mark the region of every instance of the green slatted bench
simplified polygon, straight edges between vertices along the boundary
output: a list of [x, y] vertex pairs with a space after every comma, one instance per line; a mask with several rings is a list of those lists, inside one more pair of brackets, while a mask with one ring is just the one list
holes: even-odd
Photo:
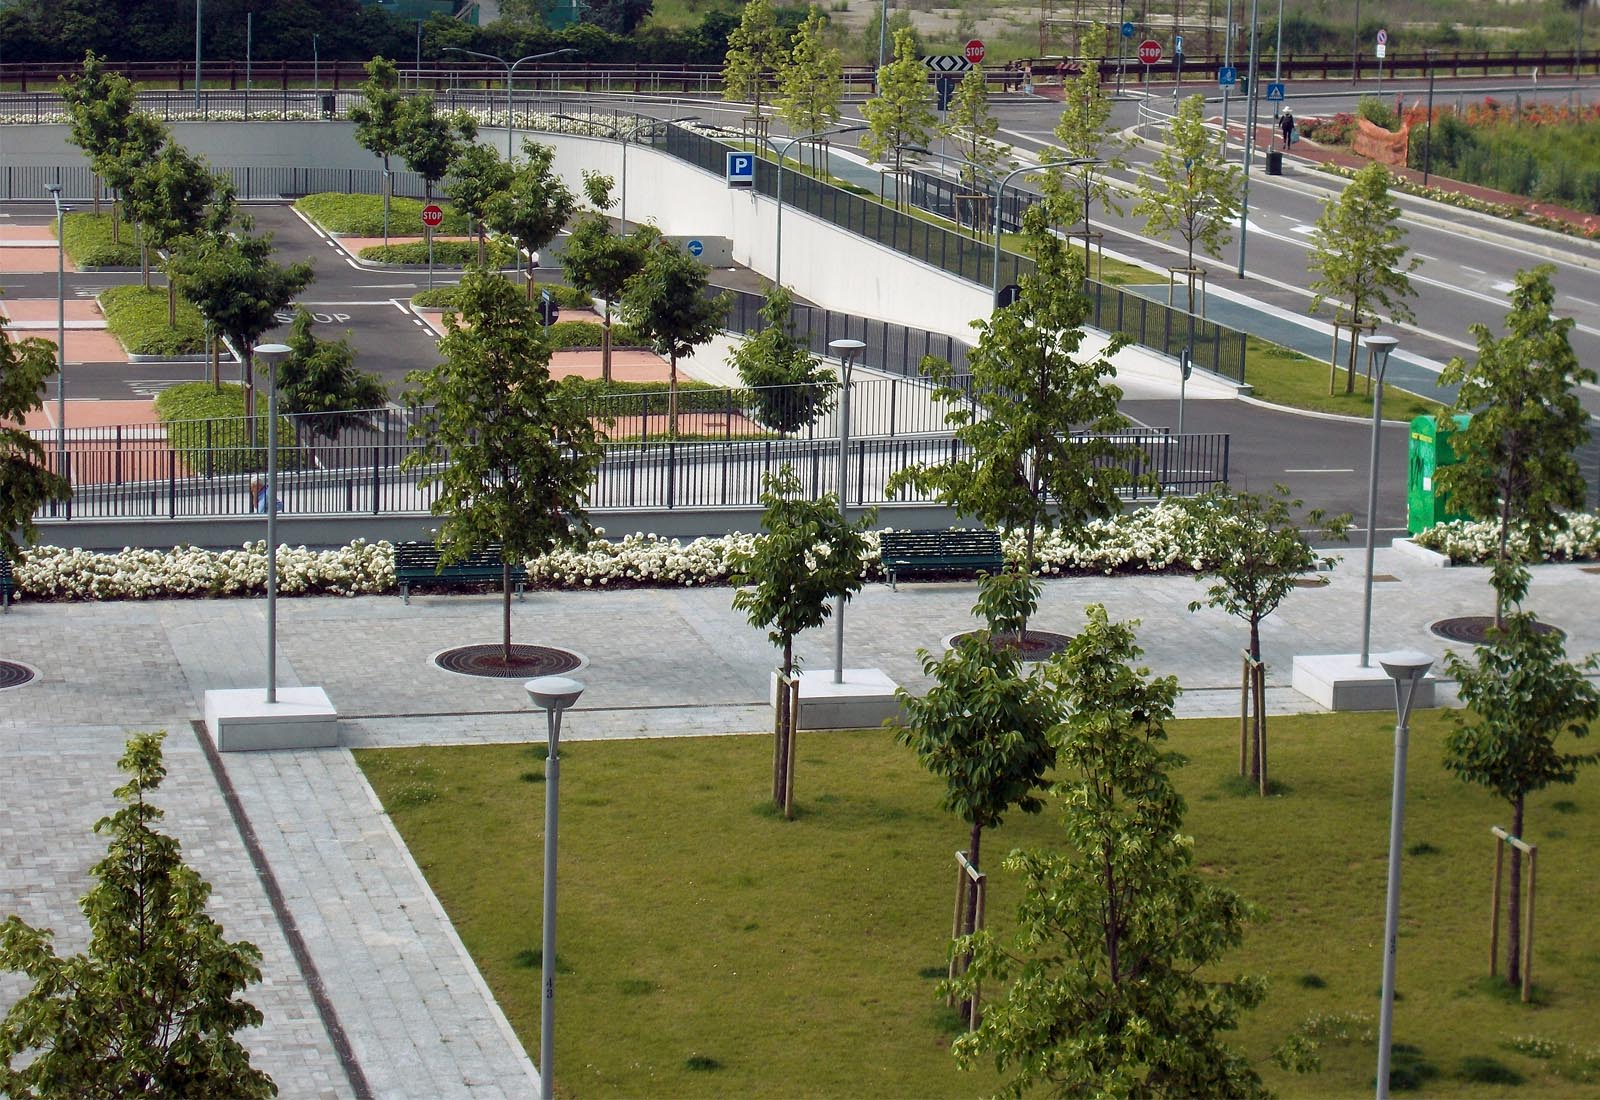
[[[489, 544], [473, 551], [463, 558], [441, 567], [441, 553], [437, 545], [431, 542], [409, 542], [397, 544], [394, 550], [395, 574], [404, 603], [409, 604], [409, 591], [412, 584], [464, 585], [501, 581], [503, 572], [503, 558], [499, 544]], [[511, 568], [511, 576], [518, 598], [522, 600], [527, 576], [525, 565], [518, 563]]]
[[1004, 564], [999, 533], [984, 529], [954, 529], [919, 531], [889, 531], [880, 536], [882, 566], [892, 588], [897, 588], [898, 575], [911, 573], [998, 572]]
[[4, 553], [0, 551], [0, 612], [8, 612], [13, 593], [15, 589], [15, 583], [10, 560]]

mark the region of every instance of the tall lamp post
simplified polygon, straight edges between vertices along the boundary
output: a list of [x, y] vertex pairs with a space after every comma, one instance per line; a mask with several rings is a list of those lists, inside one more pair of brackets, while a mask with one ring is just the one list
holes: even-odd
[[554, 995], [556, 943], [556, 878], [560, 764], [559, 743], [562, 714], [576, 703], [585, 688], [581, 682], [565, 677], [552, 676], [530, 679], [524, 686], [534, 706], [547, 713], [547, 745], [542, 916], [540, 1040], [539, 1063], [541, 1100], [550, 1100], [553, 1096]]
[[201, 109], [202, 102], [201, 93], [202, 37], [202, 0], [196, 0], [195, 9], [195, 62], [194, 107], [197, 111]]
[[1374, 560], [1377, 518], [1376, 513], [1383, 383], [1384, 374], [1389, 357], [1398, 342], [1397, 338], [1390, 336], [1369, 336], [1362, 339], [1374, 366], [1376, 381], [1373, 391], [1373, 405], [1370, 453], [1369, 488], [1367, 500], [1367, 534], [1365, 552], [1365, 572], [1361, 653], [1359, 668], [1370, 668], [1370, 640]]
[[997, 300], [1000, 286], [999, 275], [1001, 247], [1001, 211], [1005, 191], [1014, 177], [1025, 172], [1035, 172], [1061, 167], [1071, 167], [1101, 163], [1097, 158], [1084, 158], [1080, 157], [1042, 163], [1035, 165], [1020, 167], [1009, 172], [1001, 179], [996, 192], [993, 220], [994, 232], [992, 283], [992, 293]]
[[508, 164], [513, 158], [513, 88], [516, 71], [521, 65], [559, 55], [579, 52], [574, 48], [564, 48], [522, 57], [513, 62], [497, 55], [456, 47], [445, 47], [442, 52], [454, 52], [494, 61], [502, 66], [506, 71], [507, 139], [507, 158]]
[[[842, 385], [840, 411], [840, 440], [837, 476], [838, 502], [841, 519], [848, 520], [846, 505], [847, 473], [850, 426], [851, 370], [854, 360], [866, 345], [862, 341], [853, 339], [838, 339], [830, 342], [828, 348], [842, 359]], [[843, 658], [845, 597], [837, 596], [835, 602], [834, 614], [835, 624], [835, 658], [833, 683], [843, 684]]]
[[65, 385], [64, 308], [64, 214], [69, 208], [61, 203], [61, 184], [48, 184], [47, 189], [51, 196], [56, 211], [58, 252], [58, 274], [57, 407], [57, 474], [67, 478], [65, 432], [65, 404], [64, 389]]
[[1376, 1088], [1376, 1100], [1388, 1100], [1395, 973], [1406, 768], [1410, 713], [1416, 690], [1432, 664], [1432, 657], [1416, 651], [1402, 651], [1379, 658], [1383, 669], [1394, 681], [1396, 693], [1396, 728], [1388, 862], [1382, 995]]
[[278, 363], [293, 350], [289, 346], [279, 343], [270, 343], [256, 346], [251, 358], [264, 365], [268, 384], [268, 437], [266, 499], [267, 533], [267, 671], [266, 702], [274, 705], [277, 701], [276, 665], [277, 531], [278, 503], [277, 478], [278, 474], [277, 407], [276, 375]]
[[319, 34], [314, 33], [312, 36], [313, 40], [313, 56], [314, 60], [313, 77], [313, 94], [315, 95], [320, 89], [320, 71]]
[[1425, 51], [1428, 59], [1428, 75], [1427, 124], [1425, 142], [1423, 187], [1427, 188], [1431, 169], [1431, 137], [1435, 81], [1435, 63], [1438, 49], [1430, 48]]
[[776, 219], [775, 266], [774, 285], [781, 286], [783, 193], [782, 189], [785, 159], [789, 150], [799, 143], [814, 139], [867, 130], [870, 127], [863, 125], [846, 126], [799, 135], [791, 138], [781, 146], [778, 152], [776, 199], [777, 204]]

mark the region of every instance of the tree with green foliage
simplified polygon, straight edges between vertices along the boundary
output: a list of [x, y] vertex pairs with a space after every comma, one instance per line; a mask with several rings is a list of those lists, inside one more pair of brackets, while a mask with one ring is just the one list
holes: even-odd
[[[1499, 525], [1493, 576], [1496, 622], [1513, 598], [1508, 584], [1526, 554], [1538, 561], [1551, 538], [1568, 526], [1565, 511], [1583, 506], [1587, 485], [1574, 452], [1588, 441], [1589, 417], [1574, 389], [1597, 380], [1596, 371], [1581, 364], [1569, 341], [1574, 319], [1554, 317], [1553, 266], [1543, 265], [1516, 275], [1503, 337], [1479, 322], [1469, 326], [1478, 346], [1477, 361], [1469, 366], [1460, 356], [1452, 359], [1440, 376], [1440, 384], [1460, 386], [1453, 413], [1471, 415], [1467, 428], [1450, 432], [1451, 444], [1460, 461], [1437, 471], [1438, 488], [1454, 508]], [[1454, 426], [1453, 418], [1439, 417], [1441, 425]]]
[[[1357, 172], [1336, 200], [1327, 202], [1313, 229], [1308, 267], [1318, 275], [1309, 285], [1314, 294], [1309, 311], [1315, 313], [1329, 298], [1335, 301], [1335, 321], [1356, 331], [1370, 321], [1375, 310], [1387, 309], [1393, 322], [1410, 322], [1415, 317], [1404, 299], [1415, 294], [1408, 276], [1422, 261], [1414, 256], [1406, 263], [1405, 231], [1398, 225], [1400, 210], [1389, 193], [1389, 170], [1375, 161]], [[1345, 393], [1353, 393], [1357, 365], [1358, 340], [1349, 340]], [[1330, 362], [1330, 395], [1333, 390], [1337, 362]]]
[[1004, 1077], [999, 1096], [1265, 1097], [1262, 1080], [1241, 1054], [1221, 1041], [1221, 1033], [1237, 1028], [1240, 1015], [1264, 1000], [1262, 979], [1222, 974], [1224, 954], [1240, 944], [1251, 907], [1197, 867], [1192, 839], [1181, 833], [1186, 804], [1169, 777], [1184, 759], [1164, 746], [1178, 686], [1175, 678], [1149, 678], [1131, 624], [1111, 623], [1103, 606], [1091, 605], [1085, 626], [1044, 671], [1065, 716], [1053, 732], [1058, 779], [1052, 787], [1064, 831], [1062, 850], [1013, 851], [1003, 866], [1024, 879], [1014, 933], [1002, 938], [981, 930], [956, 945], [972, 954], [972, 965], [949, 986], [960, 995], [972, 996], [982, 982], [1005, 985], [1004, 998], [988, 1003], [980, 1027], [954, 1041], [953, 1052], [963, 1068], [990, 1060]]
[[452, 163], [443, 188], [445, 195], [453, 205], [471, 218], [478, 241], [478, 265], [487, 264], [487, 212], [492, 201], [511, 186], [516, 170], [491, 147], [475, 143], [467, 143]]
[[516, 167], [506, 187], [485, 201], [485, 220], [488, 226], [510, 239], [527, 258], [526, 296], [531, 300], [538, 252], [556, 238], [576, 209], [576, 198], [553, 168], [554, 149], [526, 140], [523, 144], [524, 161]]
[[349, 116], [355, 124], [355, 137], [358, 144], [382, 160], [384, 175], [383, 200], [383, 233], [385, 246], [389, 238], [389, 220], [392, 192], [391, 156], [402, 148], [403, 140], [401, 121], [405, 98], [400, 91], [398, 69], [394, 62], [376, 55], [365, 65], [369, 77], [358, 86], [363, 100], [351, 106]]
[[[951, 648], [938, 655], [919, 650], [923, 673], [934, 682], [921, 697], [897, 688], [904, 717], [895, 739], [913, 749], [923, 766], [946, 782], [942, 807], [960, 816], [970, 827], [966, 857], [973, 870], [982, 870], [981, 843], [984, 829], [998, 827], [1013, 808], [1032, 815], [1042, 811], [1046, 774], [1054, 767], [1056, 752], [1048, 734], [1060, 719], [1054, 693], [1036, 671], [1025, 672], [1019, 648], [995, 644], [995, 638], [1019, 626], [1017, 618], [1003, 613], [1008, 601], [1020, 598], [1030, 607], [1037, 601], [1038, 583], [1031, 576], [1003, 574], [983, 577], [978, 611], [984, 614], [989, 628], [960, 635]], [[977, 893], [962, 885], [957, 898], [962, 918], [958, 936], [978, 932]]]
[[280, 412], [296, 416], [297, 433], [302, 429], [315, 437], [331, 441], [347, 428], [362, 428], [372, 424], [371, 410], [383, 408], [388, 399], [387, 389], [377, 375], [357, 369], [348, 331], [339, 340], [318, 339], [314, 333], [312, 314], [303, 307], [297, 307], [287, 343], [292, 351], [277, 364]]
[[[926, 68], [918, 56], [913, 35], [904, 29], [894, 33], [894, 58], [877, 73], [878, 94], [861, 106], [869, 128], [861, 135], [861, 149], [881, 164], [890, 164], [897, 181], [901, 176], [908, 146], [925, 146], [934, 132], [937, 122]], [[884, 193], [884, 180], [880, 174], [880, 201]], [[897, 188], [896, 205], [900, 202]]]
[[130, 737], [118, 767], [130, 777], [115, 792], [123, 807], [96, 822], [95, 832], [109, 837], [106, 856], [90, 870], [95, 882], [79, 903], [91, 930], [86, 952], [63, 957], [56, 953], [51, 930], [33, 928], [14, 915], [0, 923], [0, 969], [23, 972], [33, 984], [0, 1021], [0, 1094], [20, 1098], [171, 1096], [273, 1097], [279, 1090], [267, 1074], [254, 1066], [234, 1033], [263, 1024], [263, 1014], [239, 995], [260, 978], [261, 951], [250, 942], [225, 940], [223, 927], [205, 911], [213, 887], [183, 861], [179, 840], [156, 831], [164, 812], [148, 801], [167, 774], [162, 757], [163, 733], [144, 733]]
[[[961, 185], [968, 193], [977, 193], [981, 186], [986, 192], [1013, 163], [996, 137], [999, 131], [999, 120], [991, 110], [986, 80], [980, 66], [974, 66], [968, 70], [954, 91], [940, 131], [953, 145], [963, 162], [959, 170]], [[983, 220], [975, 210], [972, 224], [977, 228]]]
[[303, 261], [284, 266], [273, 259], [272, 235], [252, 236], [246, 223], [237, 233], [205, 232], [192, 234], [176, 241], [167, 267], [181, 292], [221, 336], [226, 337], [243, 360], [246, 383], [246, 409], [254, 410], [253, 348], [261, 336], [278, 324], [276, 314], [286, 308], [314, 277], [314, 267]]
[[463, 110], [449, 114], [441, 113], [431, 95], [421, 94], [405, 98], [399, 107], [396, 122], [398, 141], [396, 149], [411, 170], [423, 178], [426, 201], [432, 202], [434, 186], [448, 173], [453, 162], [476, 136], [477, 128], [474, 118]]
[[1114, 185], [1109, 173], [1127, 168], [1121, 153], [1125, 145], [1111, 120], [1113, 104], [1111, 93], [1101, 80], [1099, 61], [1105, 50], [1106, 31], [1102, 25], [1085, 29], [1081, 35], [1083, 59], [1079, 73], [1063, 82], [1063, 109], [1054, 131], [1059, 147], [1048, 150], [1045, 158], [1082, 161], [1074, 167], [1046, 170], [1043, 190], [1056, 223], [1068, 225], [1083, 219], [1085, 269], [1089, 270], [1092, 244], [1091, 207], [1097, 201], [1120, 216], [1121, 210], [1114, 201]]
[[785, 35], [778, 26], [770, 0], [749, 0], [743, 6], [738, 27], [730, 34], [723, 62], [723, 99], [732, 102], [750, 103], [750, 118], [756, 125], [758, 139], [766, 133], [763, 106], [777, 86], [778, 76], [786, 60]]
[[[1102, 434], [1126, 428], [1129, 420], [1117, 410], [1122, 391], [1108, 380], [1116, 372], [1111, 358], [1127, 344], [1127, 337], [1115, 333], [1100, 353], [1091, 357], [1081, 354], [1092, 307], [1086, 294], [1083, 260], [1051, 232], [1045, 211], [1034, 205], [1024, 215], [1024, 233], [1038, 261], [1035, 271], [1021, 277], [1019, 301], [973, 323], [980, 337], [968, 360], [972, 389], [956, 384], [948, 363], [935, 365], [936, 398], [951, 405], [946, 419], [966, 454], [946, 462], [910, 467], [891, 476], [887, 489], [893, 494], [909, 486], [935, 495], [962, 516], [975, 518], [988, 526], [1025, 531], [1024, 553], [1013, 568], [1031, 574], [1036, 566], [1035, 542], [1039, 531], [1078, 531], [1090, 520], [1110, 516], [1120, 509], [1119, 492], [1136, 481], [1120, 458], [1118, 446]], [[1026, 617], [1018, 633], [1025, 640]]]
[[436, 539], [446, 565], [490, 544], [499, 544], [504, 562], [502, 660], [511, 663], [511, 564], [585, 541], [593, 532], [585, 506], [602, 457], [595, 430], [581, 403], [549, 377], [550, 351], [536, 312], [511, 281], [494, 272], [473, 268], [463, 275], [454, 309], [445, 316], [446, 333], [439, 346], [444, 361], [432, 369], [408, 374], [407, 403], [420, 414], [409, 435], [419, 446], [403, 459], [403, 469], [420, 472], [424, 482], [438, 487], [430, 512], [441, 520]]
[[1175, 232], [1185, 241], [1189, 314], [1194, 314], [1196, 286], [1195, 253], [1197, 245], [1204, 254], [1220, 259], [1222, 247], [1232, 239], [1231, 223], [1239, 217], [1242, 199], [1242, 170], [1227, 161], [1220, 136], [1205, 123], [1205, 97], [1197, 95], [1184, 99], [1170, 124], [1168, 135], [1149, 171], [1139, 177], [1137, 202], [1131, 213], [1144, 217], [1147, 235], [1164, 238]]
[[[1317, 554], [1306, 537], [1311, 530], [1327, 538], [1344, 538], [1349, 528], [1349, 514], [1329, 518], [1318, 508], [1296, 518], [1303, 501], [1290, 498], [1287, 486], [1276, 485], [1272, 494], [1237, 491], [1221, 485], [1188, 503], [1189, 520], [1198, 538], [1197, 580], [1210, 582], [1205, 600], [1190, 603], [1190, 612], [1209, 605], [1245, 622], [1249, 629], [1248, 655], [1258, 666], [1262, 660], [1260, 625], [1295, 588], [1297, 579], [1319, 568], [1331, 568], [1337, 558]], [[1262, 787], [1267, 755], [1265, 712], [1261, 712], [1251, 732], [1247, 769], [1249, 777]], [[1250, 705], [1247, 695], [1241, 719], [1247, 718]]]
[[770, 286], [760, 312], [764, 325], [756, 334], [748, 336], [734, 350], [732, 358], [742, 384], [750, 390], [753, 417], [760, 425], [785, 435], [805, 427], [834, 406], [836, 375], [811, 353], [808, 346], [796, 336], [792, 310], [792, 295], [784, 287]]
[[[831, 494], [808, 500], [799, 478], [786, 462], [777, 473], [765, 476], [760, 500], [763, 506], [762, 533], [730, 566], [738, 585], [733, 598], [733, 609], [745, 612], [752, 626], [769, 629], [768, 639], [782, 651], [781, 675], [785, 681], [797, 674], [793, 640], [803, 631], [821, 626], [831, 616], [833, 599], [849, 600], [865, 583], [866, 533], [876, 519], [873, 509], [852, 523], [843, 517], [836, 497]], [[789, 709], [789, 694], [780, 687], [774, 751], [774, 803], [790, 819], [793, 815], [794, 739], [799, 717]]]
[[581, 22], [599, 27], [613, 34], [624, 37], [631, 37], [653, 12], [653, 0], [579, 0], [579, 10]]
[[[812, 5], [806, 18], [795, 34], [792, 51], [782, 65], [778, 78], [778, 112], [796, 135], [821, 132], [835, 125], [840, 120], [843, 89], [843, 61], [841, 51], [827, 43], [824, 33], [829, 21], [818, 6]], [[825, 142], [813, 143], [813, 168], [819, 165]]]
[[669, 358], [668, 434], [675, 437], [678, 430], [678, 360], [720, 332], [730, 306], [727, 294], [709, 296], [709, 270], [675, 242], [662, 238], [652, 243], [643, 266], [626, 284], [622, 297], [623, 316], [629, 325], [651, 342], [656, 352]]
[[641, 226], [628, 235], [615, 232], [605, 211], [612, 205], [609, 177], [586, 172], [584, 179], [589, 200], [596, 209], [578, 219], [571, 230], [561, 255], [561, 261], [569, 283], [577, 289], [604, 302], [602, 329], [602, 380], [609, 382], [612, 376], [613, 308], [630, 279], [642, 269], [652, 246], [661, 234], [652, 226]]
[[[73, 76], [62, 76], [58, 80], [70, 141], [84, 151], [97, 175], [108, 157], [114, 158], [128, 138], [132, 119], [140, 113], [136, 91], [127, 78], [106, 68], [103, 58], [90, 51], [85, 54], [81, 69]], [[120, 241], [118, 220], [113, 209], [113, 239]], [[95, 212], [100, 210], [99, 187], [94, 190]]]
[[178, 239], [201, 230], [220, 191], [231, 209], [232, 185], [225, 177], [211, 172], [206, 164], [175, 143], [168, 143], [158, 156], [133, 174], [128, 182], [125, 199], [131, 215], [141, 227], [144, 246], [142, 260], [145, 287], [149, 288], [149, 251], [152, 246], [168, 257], [164, 263], [168, 277], [168, 325], [176, 326], [176, 286], [170, 270], [170, 251]]
[[[1461, 779], [1484, 788], [1507, 803], [1511, 812], [1510, 834], [1524, 840], [1526, 797], [1553, 784], [1573, 784], [1581, 767], [1595, 762], [1600, 754], [1563, 752], [1556, 745], [1562, 732], [1581, 739], [1600, 715], [1600, 690], [1566, 659], [1562, 634], [1542, 630], [1532, 614], [1519, 611], [1505, 616], [1502, 625], [1491, 631], [1487, 645], [1477, 648], [1470, 661], [1449, 652], [1444, 660], [1466, 709], [1451, 713], [1453, 726], [1446, 738], [1444, 765]], [[1506, 966], [1507, 978], [1514, 988], [1521, 982], [1521, 852], [1513, 846], [1511, 857]], [[1581, 667], [1592, 672], [1600, 666], [1591, 655]]]
[[48, 379], [57, 372], [57, 350], [54, 342], [36, 336], [13, 340], [5, 331], [8, 319], [0, 314], [0, 556], [15, 560], [21, 546], [33, 543], [38, 536], [33, 518], [39, 509], [53, 501], [67, 501], [72, 491], [66, 479], [51, 468], [43, 444], [22, 426], [29, 415], [41, 407]]

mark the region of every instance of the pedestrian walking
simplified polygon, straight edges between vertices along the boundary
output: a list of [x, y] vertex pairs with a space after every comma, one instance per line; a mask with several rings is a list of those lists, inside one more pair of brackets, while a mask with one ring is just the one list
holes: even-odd
[[1282, 134], [1282, 146], [1285, 150], [1291, 145], [1295, 122], [1292, 111], [1286, 109], [1280, 117], [1279, 124]]

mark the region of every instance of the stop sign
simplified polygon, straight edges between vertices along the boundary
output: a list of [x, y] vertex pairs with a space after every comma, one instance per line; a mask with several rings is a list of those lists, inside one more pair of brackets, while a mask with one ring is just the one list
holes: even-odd
[[967, 61], [974, 65], [980, 64], [986, 53], [985, 44], [980, 40], [974, 39], [967, 42], [964, 48], [964, 55]]
[[1163, 53], [1161, 44], [1153, 39], [1147, 39], [1139, 44], [1137, 52], [1138, 60], [1143, 64], [1152, 65], [1160, 61]]
[[438, 204], [429, 204], [422, 209], [421, 218], [424, 225], [430, 228], [437, 228], [443, 221], [443, 210]]

